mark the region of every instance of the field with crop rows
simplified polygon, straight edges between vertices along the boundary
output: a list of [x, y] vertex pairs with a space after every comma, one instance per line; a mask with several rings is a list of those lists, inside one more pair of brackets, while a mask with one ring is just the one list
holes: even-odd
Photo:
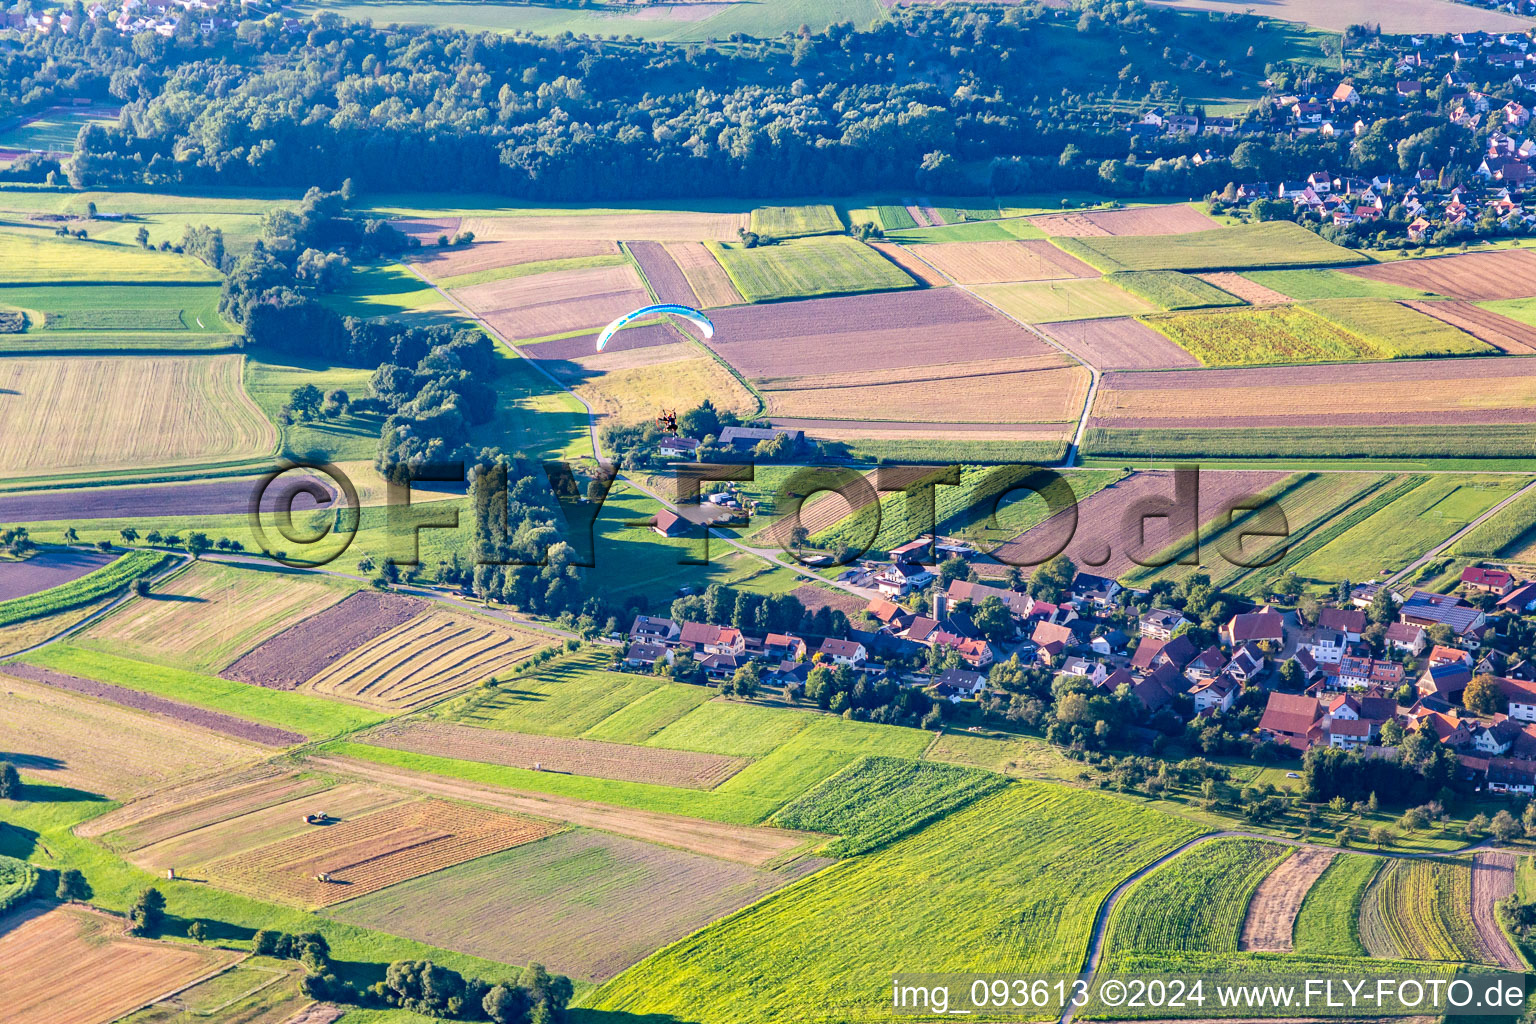
[[224, 678], [282, 690], [292, 690], [355, 649], [409, 621], [428, 607], [427, 603], [416, 598], [373, 590], [361, 590], [272, 636], [229, 665], [219, 674]]
[[1344, 431], [1337, 426], [1272, 426], [1257, 416], [1253, 425], [1245, 428], [1201, 429], [1172, 424], [1178, 429], [1159, 428], [1109, 429], [1093, 426], [1084, 434], [1083, 448], [1088, 457], [1109, 458], [1196, 459], [1311, 458], [1344, 459], [1376, 458], [1405, 460], [1536, 457], [1536, 442], [1527, 423], [1479, 424], [1476, 432], [1450, 425], [1355, 427]]
[[1009, 316], [1027, 323], [1036, 323], [1117, 317], [1149, 312], [1154, 308], [1151, 304], [1118, 287], [1105, 278], [1093, 278], [979, 286], [974, 289], [976, 294]]
[[651, 241], [638, 241], [627, 244], [629, 253], [639, 266], [647, 283], [659, 302], [683, 304], [692, 307], [698, 307], [700, 301], [683, 271], [662, 243]]
[[[660, 951], [606, 985], [590, 1002], [592, 1009], [687, 1017], [704, 1004], [717, 1024], [760, 1024], [764, 1005], [785, 1019], [863, 1015], [889, 997], [889, 979], [868, 974], [868, 963], [919, 963], [929, 971], [966, 971], [983, 961], [996, 971], [1075, 972], [1081, 964], [1095, 912], [1109, 891], [1130, 872], [1196, 834], [1196, 826], [1150, 809], [1094, 793], [1028, 782], [1015, 784], [880, 851], [835, 866]], [[750, 987], [728, 981], [749, 968], [754, 980]]]
[[152, 467], [250, 459], [272, 453], [278, 440], [275, 428], [247, 394], [242, 384], [243, 356], [236, 355], [136, 357], [9, 358], [0, 363], [0, 476], [21, 477], [116, 469], [143, 470]]
[[1448, 323], [1391, 300], [1347, 299], [1323, 299], [1306, 303], [1304, 308], [1361, 338], [1386, 357], [1401, 358], [1454, 355], [1490, 355], [1495, 351], [1492, 347]]
[[1058, 239], [1060, 247], [1106, 273], [1131, 270], [1175, 270], [1194, 271], [1357, 263], [1361, 257], [1349, 250], [1326, 241], [1313, 232], [1291, 222], [1277, 221], [1183, 234], [1134, 237], [1083, 237]]
[[916, 221], [904, 206], [883, 205], [876, 208], [876, 212], [879, 218], [881, 227], [886, 231], [895, 231], [912, 229], [918, 226]]
[[1345, 298], [1376, 298], [1405, 301], [1432, 298], [1432, 293], [1335, 269], [1314, 268], [1273, 270], [1255, 269], [1243, 270], [1241, 277], [1260, 287], [1282, 293], [1281, 301], [1305, 301]]
[[1530, 281], [1536, 273], [1536, 252], [1522, 249], [1508, 249], [1497, 251], [1398, 261], [1352, 268], [1347, 272], [1370, 281], [1405, 287], [1457, 299], [1480, 301], [1524, 298], [1531, 293]]
[[446, 869], [340, 905], [331, 913], [340, 920], [507, 963], [537, 962], [582, 980], [604, 981], [652, 952], [827, 864], [818, 858], [800, 858], [787, 867], [767, 870], [598, 832], [574, 830]]
[[154, 589], [149, 596], [135, 598], [86, 631], [76, 641], [81, 647], [206, 673], [216, 673], [242, 654], [302, 619], [335, 605], [350, 592], [321, 576], [271, 569], [238, 567], [200, 561]]
[[1062, 237], [1150, 236], [1178, 235], [1218, 229], [1219, 224], [1191, 206], [1183, 204], [1173, 204], [1118, 210], [1109, 210], [1042, 215], [1032, 218], [1032, 222], [1050, 235]]
[[[598, 651], [562, 657], [529, 674], [510, 677], [494, 692], [474, 695], [469, 701], [469, 709], [455, 712], [462, 721], [515, 732], [559, 736], [586, 736], [607, 719], [657, 691], [675, 685], [654, 676], [602, 671], [612, 658], [605, 652]], [[708, 695], [709, 691], [696, 687], [687, 688]], [[679, 717], [692, 707], [682, 708]], [[591, 738], [609, 738], [592, 734]]]
[[[103, 560], [90, 557], [59, 556], [47, 551], [21, 563], [0, 563], [0, 604], [0, 626], [6, 626], [80, 607], [100, 600], [119, 591], [134, 580], [156, 572], [171, 557], [159, 551], [134, 551], [102, 565]], [[41, 558], [42, 564], [33, 566]]]
[[751, 231], [767, 238], [787, 238], [811, 235], [834, 234], [844, 231], [845, 227], [835, 208], [827, 203], [801, 206], [772, 206], [755, 208], [751, 213], [750, 224]]
[[314, 773], [303, 773], [269, 762], [205, 776], [188, 783], [170, 786], [89, 820], [78, 827], [77, 834], [96, 839], [115, 852], [128, 852], [229, 820], [259, 809], [331, 788], [331, 779]]
[[745, 301], [723, 268], [706, 245], [700, 242], [675, 242], [665, 244], [665, 250], [681, 270], [691, 289], [699, 298], [699, 308], [707, 309], [722, 306], [736, 305]]
[[1293, 951], [1293, 930], [1296, 918], [1309, 890], [1326, 870], [1338, 852], [1311, 846], [1294, 850], [1259, 883], [1249, 904], [1243, 924], [1239, 946], [1243, 951], [1289, 952]]
[[840, 857], [861, 854], [886, 845], [1008, 785], [1007, 777], [957, 765], [883, 757], [864, 757], [781, 809], [773, 820], [782, 827], [841, 836], [826, 848], [826, 854]]
[[745, 766], [745, 759], [567, 737], [538, 736], [439, 722], [416, 721], [382, 726], [361, 738], [372, 745], [441, 757], [555, 772], [694, 789], [711, 789]]
[[1107, 933], [1107, 962], [1112, 965], [1122, 957], [1166, 951], [1235, 953], [1252, 894], [1265, 876], [1291, 851], [1286, 846], [1249, 839], [1219, 839], [1195, 847], [1152, 872], [1129, 889], [1115, 907]]
[[1310, 954], [1365, 956], [1368, 952], [1360, 940], [1360, 911], [1364, 897], [1376, 875], [1387, 862], [1379, 858], [1346, 854], [1337, 856], [1308, 891], [1293, 927], [1293, 948], [1297, 953]]
[[6, 267], [5, 280], [6, 285], [32, 284], [49, 285], [84, 283], [119, 285], [206, 282], [219, 283], [220, 273], [193, 257], [147, 250], [135, 245], [75, 239], [63, 240], [41, 232], [25, 234], [7, 231], [0, 233], [0, 266]]
[[1363, 898], [1359, 926], [1360, 939], [1372, 957], [1491, 963], [1492, 959], [1479, 938], [1471, 916], [1471, 868], [1467, 862], [1448, 860], [1393, 860], [1378, 873]]
[[708, 243], [708, 247], [729, 276], [737, 291], [749, 302], [756, 302], [914, 288], [916, 283], [900, 269], [858, 240], [844, 234], [790, 240], [749, 249], [739, 243]]
[[1536, 493], [1521, 496], [1458, 541], [1453, 550], [1456, 555], [1485, 558], [1495, 557], [1514, 561], [1529, 560], [1536, 540], [1533, 530], [1536, 526]]
[[498, 673], [504, 673], [549, 642], [543, 637], [456, 612], [433, 610], [382, 635], [334, 663], [304, 684], [305, 690], [390, 710], [415, 708], [437, 700]]
[[529, 818], [427, 798], [325, 826], [316, 826], [296, 836], [208, 864], [205, 870], [214, 883], [261, 898], [282, 900], [308, 907], [329, 905], [370, 893], [393, 884], [544, 837], [555, 828]]
[[47, 908], [36, 903], [7, 915], [0, 926], [0, 976], [5, 978], [5, 1018], [8, 1024], [98, 1024], [115, 1019], [170, 991], [174, 991], [239, 959], [239, 953], [229, 950], [127, 937], [123, 933], [122, 920], [76, 905]]
[[1156, 308], [1169, 311], [1212, 307], [1243, 306], [1243, 299], [1196, 276], [1175, 271], [1128, 271], [1114, 274], [1109, 278], [1112, 283], [1143, 299]]
[[1430, 316], [1466, 333], [1506, 354], [1523, 355], [1536, 354], [1536, 326], [1504, 315], [1494, 309], [1459, 300], [1437, 300], [1433, 301], [1408, 301], [1403, 304], [1416, 311]]
[[118, 1024], [184, 1024], [189, 1013], [194, 1020], [218, 1019], [221, 1024], [302, 1024], [301, 1013], [315, 1003], [301, 991], [302, 967], [297, 962], [253, 956], [223, 973], [193, 986], [122, 1019]]
[[[196, 727], [6, 676], [0, 691], [0, 750], [30, 780], [48, 786], [79, 789], [113, 798], [133, 796], [211, 770], [268, 755], [271, 751]], [[45, 789], [31, 798], [44, 799]]]
[[463, 305], [484, 317], [487, 322], [511, 340], [528, 339], [599, 327], [649, 301], [649, 297], [634, 267], [626, 262], [622, 265], [594, 267], [502, 279], [457, 290], [453, 294]]
[[1047, 242], [1040, 240], [1008, 240], [1004, 241], [953, 242], [924, 245], [911, 253], [958, 284], [983, 284], [1097, 277], [1098, 271]]

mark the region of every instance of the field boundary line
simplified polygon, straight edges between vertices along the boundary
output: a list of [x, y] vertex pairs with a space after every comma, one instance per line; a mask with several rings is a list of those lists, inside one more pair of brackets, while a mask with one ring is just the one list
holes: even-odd
[[1503, 509], [1518, 498], [1536, 488], [1536, 478], [1523, 487], [1499, 502], [1474, 520], [1407, 566], [1384, 581], [1384, 585], [1390, 587], [1398, 583], [1410, 573], [1438, 557], [1467, 534]]
[[[134, 596], [133, 587], [131, 583], [110, 602], [84, 618], [46, 639], [27, 648], [13, 652], [0, 661], [0, 669], [6, 663], [17, 660], [68, 638], [95, 624], [116, 610]], [[193, 561], [190, 556], [177, 552], [166, 552], [184, 560], [181, 564], [175, 564], [148, 580], [153, 584], [160, 583], [182, 570]]]

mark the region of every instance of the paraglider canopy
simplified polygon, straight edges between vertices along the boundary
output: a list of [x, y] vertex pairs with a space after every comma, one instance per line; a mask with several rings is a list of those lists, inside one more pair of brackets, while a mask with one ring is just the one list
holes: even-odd
[[614, 333], [636, 319], [656, 314], [668, 314], [680, 317], [697, 325], [703, 331], [705, 338], [712, 338], [714, 331], [713, 324], [703, 313], [691, 307], [673, 304], [654, 304], [639, 308], [618, 318], [608, 325], [599, 335], [596, 346], [598, 351], [602, 351]]

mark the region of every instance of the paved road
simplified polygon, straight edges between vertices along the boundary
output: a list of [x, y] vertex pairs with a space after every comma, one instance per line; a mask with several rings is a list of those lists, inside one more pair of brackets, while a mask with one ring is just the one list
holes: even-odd
[[[7, 660], [21, 657], [49, 646], [80, 631], [104, 617], [133, 596], [133, 589], [130, 585], [121, 594], [106, 605], [58, 633], [34, 645], [5, 656]], [[179, 559], [149, 579], [152, 585], [178, 571], [190, 560], [190, 556], [173, 552]]]
[[1501, 501], [1440, 544], [1388, 578], [1384, 585], [1391, 586], [1406, 578], [1420, 567], [1439, 556], [1471, 531], [1495, 515], [1511, 503], [1536, 487], [1536, 480], [1534, 480]]

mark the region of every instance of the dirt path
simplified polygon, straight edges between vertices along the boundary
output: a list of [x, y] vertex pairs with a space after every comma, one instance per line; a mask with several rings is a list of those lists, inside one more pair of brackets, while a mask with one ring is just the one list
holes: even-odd
[[1291, 952], [1294, 921], [1307, 892], [1338, 853], [1333, 850], [1303, 847], [1286, 859], [1260, 883], [1248, 908], [1239, 944], [1240, 950]]
[[1386, 580], [1385, 585], [1390, 587], [1410, 577], [1417, 569], [1441, 555], [1474, 529], [1481, 525], [1516, 500], [1536, 488], [1536, 481], [1533, 481], [1499, 502], [1462, 528]]
[[809, 833], [752, 826], [731, 825], [665, 813], [617, 807], [596, 802], [502, 788], [345, 757], [325, 756], [309, 758], [308, 764], [381, 783], [584, 826], [759, 867], [779, 859], [819, 837]]
[[1513, 971], [1523, 971], [1525, 967], [1498, 921], [1496, 903], [1515, 892], [1515, 857], [1509, 854], [1492, 852], [1480, 852], [1474, 856], [1472, 874], [1472, 917], [1483, 944], [1501, 966]]

